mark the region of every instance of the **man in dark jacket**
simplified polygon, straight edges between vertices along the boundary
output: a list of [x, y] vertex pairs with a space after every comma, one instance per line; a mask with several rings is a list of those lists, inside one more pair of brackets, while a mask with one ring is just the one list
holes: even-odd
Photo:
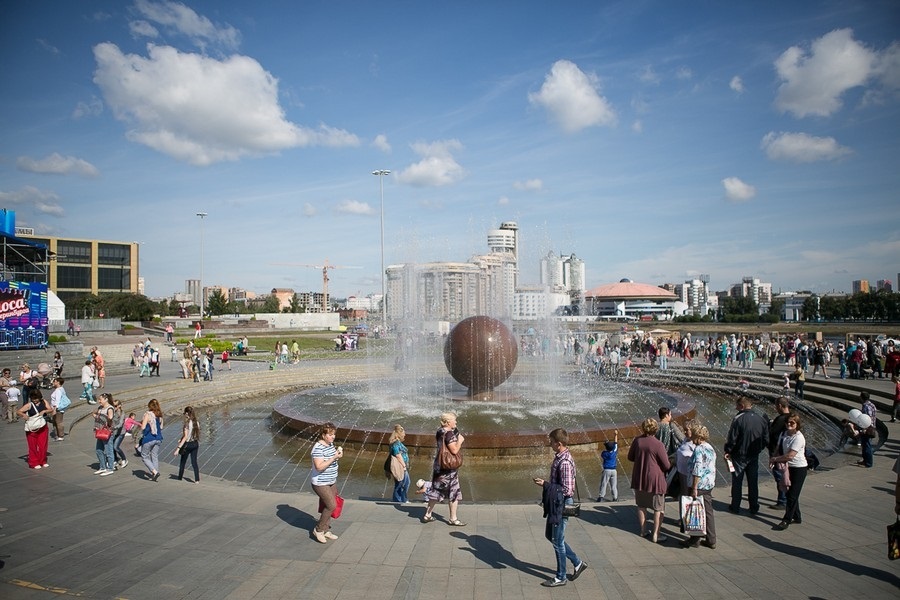
[[[786, 429], [786, 423], [790, 410], [789, 403], [787, 398], [782, 397], [777, 400], [775, 404], [777, 415], [771, 423], [769, 430], [769, 436], [768, 451], [770, 457], [785, 453], [778, 450], [778, 444], [780, 436]], [[771, 507], [777, 509], [783, 509], [785, 506], [787, 495], [785, 491], [778, 487], [778, 494], [776, 503]], [[784, 472], [775, 468], [772, 473], [777, 485], [780, 483]]]
[[724, 448], [724, 456], [733, 463], [734, 471], [732, 475], [732, 499], [728, 511], [737, 514], [740, 510], [743, 482], [745, 475], [747, 479], [749, 508], [752, 515], [759, 511], [758, 480], [758, 468], [759, 456], [769, 443], [769, 418], [752, 410], [752, 399], [745, 396], [738, 399], [736, 404], [737, 414], [733, 419], [729, 430]]

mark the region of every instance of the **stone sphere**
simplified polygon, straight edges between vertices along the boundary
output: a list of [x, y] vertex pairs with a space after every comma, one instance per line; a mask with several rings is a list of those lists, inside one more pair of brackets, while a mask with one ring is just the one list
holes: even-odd
[[470, 396], [489, 392], [502, 383], [513, 373], [518, 360], [518, 347], [516, 339], [508, 327], [498, 320], [484, 316], [474, 316], [466, 319], [457, 324], [446, 339], [443, 352], [445, 365], [453, 378], [458, 382], [468, 388]]

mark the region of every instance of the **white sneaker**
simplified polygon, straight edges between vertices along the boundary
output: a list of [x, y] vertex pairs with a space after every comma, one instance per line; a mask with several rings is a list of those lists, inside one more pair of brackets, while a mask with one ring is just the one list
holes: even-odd
[[96, 470], [94, 473], [96, 475], [101, 475], [110, 471], [109, 470], [101, 468], [101, 469]]
[[34, 469], [41, 469], [42, 467], [41, 465], [37, 465], [32, 468]]
[[114, 473], [115, 472], [111, 470], [107, 470], [99, 475], [102, 477], [104, 477], [110, 475]]
[[123, 468], [127, 466], [128, 464], [128, 462], [126, 458], [125, 460], [121, 461], [120, 468]]

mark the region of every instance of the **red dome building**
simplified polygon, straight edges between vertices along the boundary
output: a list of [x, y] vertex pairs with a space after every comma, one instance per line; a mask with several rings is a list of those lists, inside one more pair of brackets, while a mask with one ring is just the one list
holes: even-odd
[[636, 320], [644, 316], [656, 315], [660, 317], [672, 315], [675, 309], [675, 302], [679, 299], [675, 294], [663, 288], [648, 284], [636, 283], [624, 277], [618, 282], [598, 286], [585, 292], [585, 302], [587, 314], [597, 316], [601, 319], [610, 320]]

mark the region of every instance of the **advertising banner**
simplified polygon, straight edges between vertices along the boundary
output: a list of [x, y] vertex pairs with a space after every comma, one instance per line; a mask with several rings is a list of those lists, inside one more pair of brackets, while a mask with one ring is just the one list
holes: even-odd
[[48, 287], [45, 283], [33, 282], [0, 281], [0, 349], [40, 348], [47, 345], [48, 311]]

